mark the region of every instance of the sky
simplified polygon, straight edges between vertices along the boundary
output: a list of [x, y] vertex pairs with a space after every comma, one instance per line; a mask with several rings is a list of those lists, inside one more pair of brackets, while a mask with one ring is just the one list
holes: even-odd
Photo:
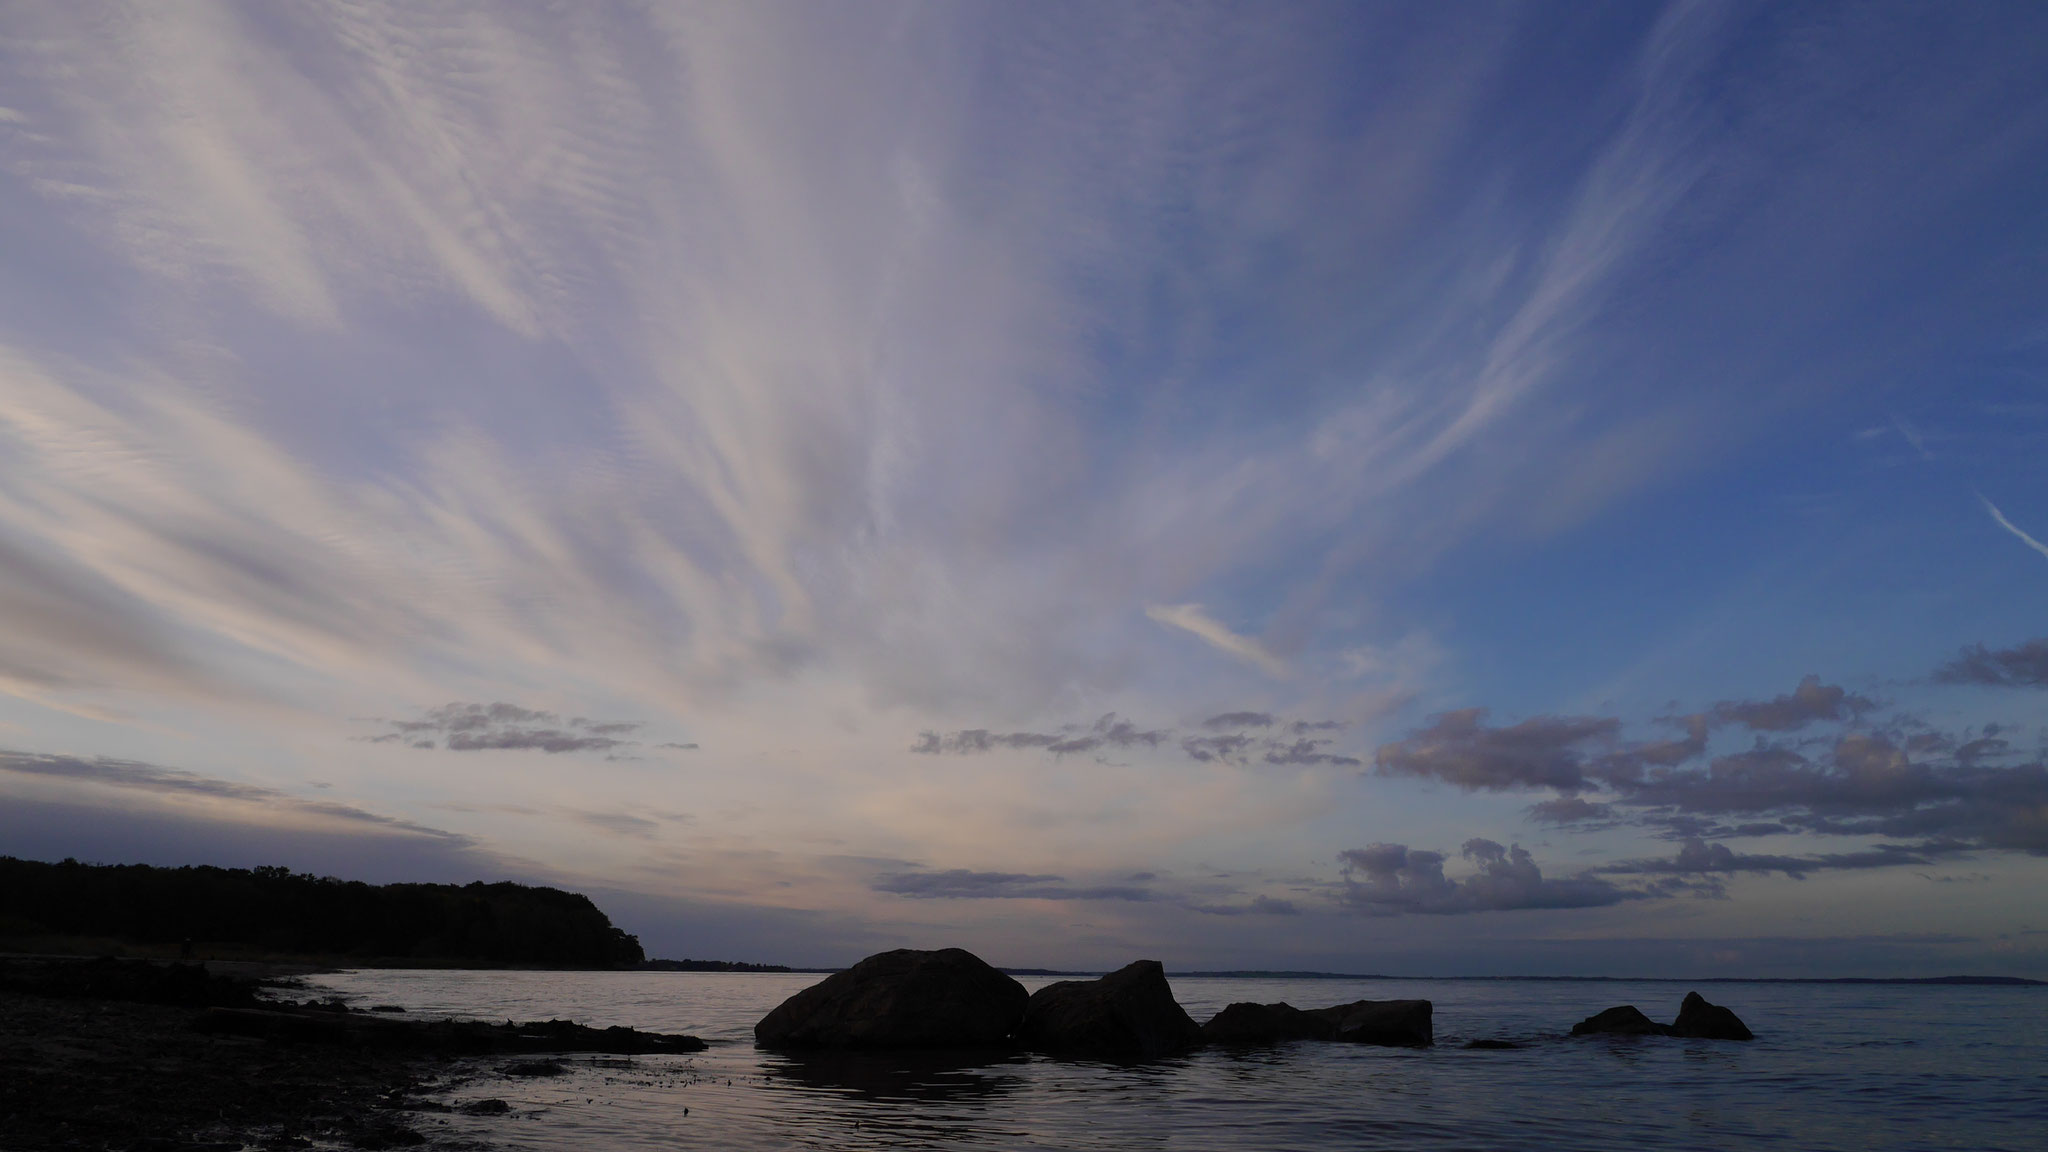
[[113, 862], [267, 864], [370, 881], [520, 879], [587, 891], [655, 955], [835, 966], [888, 947], [965, 946], [1002, 965], [1463, 974], [2048, 975], [2048, 10], [2034, 3], [1310, 4], [47, 2], [0, 15], [0, 854]]

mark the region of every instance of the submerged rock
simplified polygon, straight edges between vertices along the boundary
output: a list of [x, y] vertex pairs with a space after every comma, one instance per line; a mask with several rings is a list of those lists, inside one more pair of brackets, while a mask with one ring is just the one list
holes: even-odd
[[1017, 1033], [1020, 1042], [1034, 1050], [1056, 1054], [1119, 1060], [1147, 1059], [1188, 1049], [1201, 1043], [1202, 1031], [1173, 998], [1160, 962], [1143, 959], [1093, 981], [1064, 981], [1045, 986], [1031, 995]]
[[1386, 1046], [1427, 1047], [1433, 1045], [1433, 1006], [1431, 1001], [1418, 999], [1379, 1001], [1364, 1000], [1317, 1010], [1313, 1014], [1330, 1022], [1333, 1039], [1346, 1042]]
[[963, 949], [951, 948], [932, 951], [903, 949], [877, 954], [790, 997], [755, 1025], [756, 1041], [765, 1047], [793, 1049], [933, 1049], [993, 1047], [1003, 1044], [1017, 1027], [1029, 997], [1021, 984]]
[[1676, 1020], [1669, 1030], [1669, 1034], [1680, 1037], [1736, 1040], [1745, 1041], [1753, 1039], [1753, 1033], [1731, 1009], [1708, 1002], [1693, 990], [1685, 997]]
[[1526, 1046], [1521, 1043], [1497, 1038], [1479, 1038], [1467, 1042], [1463, 1047], [1469, 1050], [1518, 1050]]
[[1303, 1039], [1327, 1040], [1335, 1038], [1335, 1022], [1314, 1012], [1297, 1009], [1285, 1003], [1265, 1004], [1239, 1002], [1230, 1004], [1201, 1026], [1202, 1041], [1214, 1044], [1264, 1044]]
[[1612, 1035], [1668, 1035], [1671, 1027], [1654, 1022], [1631, 1004], [1609, 1008], [1574, 1025], [1570, 1033], [1574, 1036], [1603, 1034]]

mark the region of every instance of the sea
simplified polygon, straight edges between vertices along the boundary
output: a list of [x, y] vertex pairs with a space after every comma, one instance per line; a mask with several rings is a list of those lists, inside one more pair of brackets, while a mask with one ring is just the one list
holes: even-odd
[[[823, 976], [797, 973], [588, 972], [351, 970], [309, 978], [313, 990], [364, 1008], [396, 1004], [412, 1015], [524, 1021], [556, 1018], [702, 1036], [711, 1047], [692, 1056], [563, 1056], [564, 1073], [546, 1078], [505, 1075], [514, 1059], [487, 1061], [436, 1098], [453, 1109], [418, 1116], [428, 1136], [504, 1149], [1113, 1149], [1117, 1150], [1364, 1149], [1955, 1149], [2039, 1152], [2048, 1148], [2048, 987], [1227, 977], [1172, 978], [1175, 996], [1198, 1023], [1235, 1000], [1317, 1007], [1364, 999], [1431, 999], [1437, 1044], [1421, 1051], [1305, 1041], [1253, 1049], [1211, 1049], [1133, 1066], [1019, 1055], [962, 1061], [889, 1055], [808, 1059], [756, 1049], [750, 1028], [770, 1008]], [[1567, 1036], [1571, 1024], [1611, 1005], [1630, 1004], [1668, 1021], [1691, 988], [1737, 1012], [1757, 1035], [1753, 1042]], [[1521, 1044], [1501, 1051], [1463, 1047], [1482, 1038]], [[507, 1105], [494, 1115], [461, 1110], [492, 1098]], [[1023, 978], [1033, 990], [1053, 978]]]

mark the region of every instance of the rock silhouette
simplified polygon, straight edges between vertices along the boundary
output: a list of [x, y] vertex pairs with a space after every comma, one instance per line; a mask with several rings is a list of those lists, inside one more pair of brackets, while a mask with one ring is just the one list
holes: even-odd
[[1142, 1060], [1170, 1054], [1199, 1045], [1202, 1031], [1174, 999], [1160, 962], [1142, 959], [1093, 981], [1064, 981], [1045, 986], [1031, 995], [1017, 1033], [1020, 1043], [1045, 1053], [1117, 1060]]
[[1297, 1009], [1285, 1003], [1265, 1004], [1238, 1002], [1229, 1005], [1200, 1027], [1203, 1042], [1214, 1044], [1264, 1044], [1306, 1039], [1321, 1040], [1334, 1039], [1335, 1022], [1312, 1012]]
[[1028, 996], [1021, 984], [961, 948], [928, 951], [903, 949], [877, 954], [790, 997], [755, 1025], [756, 1042], [766, 1047], [791, 1049], [929, 1049], [998, 1047], [1006, 1042], [1024, 1014]]
[[1425, 1047], [1433, 1045], [1433, 1005], [1429, 1000], [1362, 1001], [1316, 1010], [1314, 1014], [1330, 1021], [1333, 1029], [1331, 1038], [1343, 1042], [1388, 1046]]
[[1610, 1007], [1576, 1024], [1570, 1029], [1573, 1036], [1602, 1034], [1613, 1035], [1664, 1035], [1669, 1033], [1669, 1028], [1652, 1020], [1632, 1005]]
[[1572, 1036], [1604, 1034], [1613, 1035], [1657, 1035], [1690, 1038], [1753, 1040], [1753, 1034], [1732, 1010], [1712, 1004], [1695, 992], [1689, 992], [1682, 1003], [1680, 1012], [1674, 1024], [1666, 1025], [1655, 1022], [1631, 1005], [1609, 1008], [1574, 1025], [1571, 1031]]
[[1746, 1041], [1753, 1039], [1753, 1033], [1731, 1009], [1709, 1003], [1695, 991], [1687, 994], [1671, 1030], [1672, 1035], [1691, 1038], [1724, 1039]]

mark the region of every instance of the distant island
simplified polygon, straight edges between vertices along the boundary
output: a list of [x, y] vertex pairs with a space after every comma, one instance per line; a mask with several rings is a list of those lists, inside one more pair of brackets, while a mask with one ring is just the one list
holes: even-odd
[[646, 959], [638, 938], [619, 929], [583, 894], [510, 882], [455, 884], [401, 883], [374, 885], [268, 867], [244, 869], [36, 862], [0, 855], [0, 951], [283, 960], [358, 966], [513, 966], [622, 969], [639, 967]]
[[[1951, 975], [1935, 977], [1671, 977], [1550, 975], [1526, 976], [1471, 975], [1455, 976], [1426, 976], [1340, 973], [1319, 971], [1225, 970], [1217, 971], [1182, 971], [1169, 974], [1177, 978], [1281, 979], [1308, 980], [1455, 981], [1513, 981], [1579, 983], [1690, 983], [1834, 984], [2022, 986], [2048, 986], [2048, 981], [2010, 976], [1974, 975]], [[1002, 969], [1012, 974], [1064, 974], [1032, 970]]]
[[684, 972], [736, 972], [787, 973], [800, 970], [783, 965], [688, 959], [653, 959], [644, 961], [637, 966], [640, 970]]

